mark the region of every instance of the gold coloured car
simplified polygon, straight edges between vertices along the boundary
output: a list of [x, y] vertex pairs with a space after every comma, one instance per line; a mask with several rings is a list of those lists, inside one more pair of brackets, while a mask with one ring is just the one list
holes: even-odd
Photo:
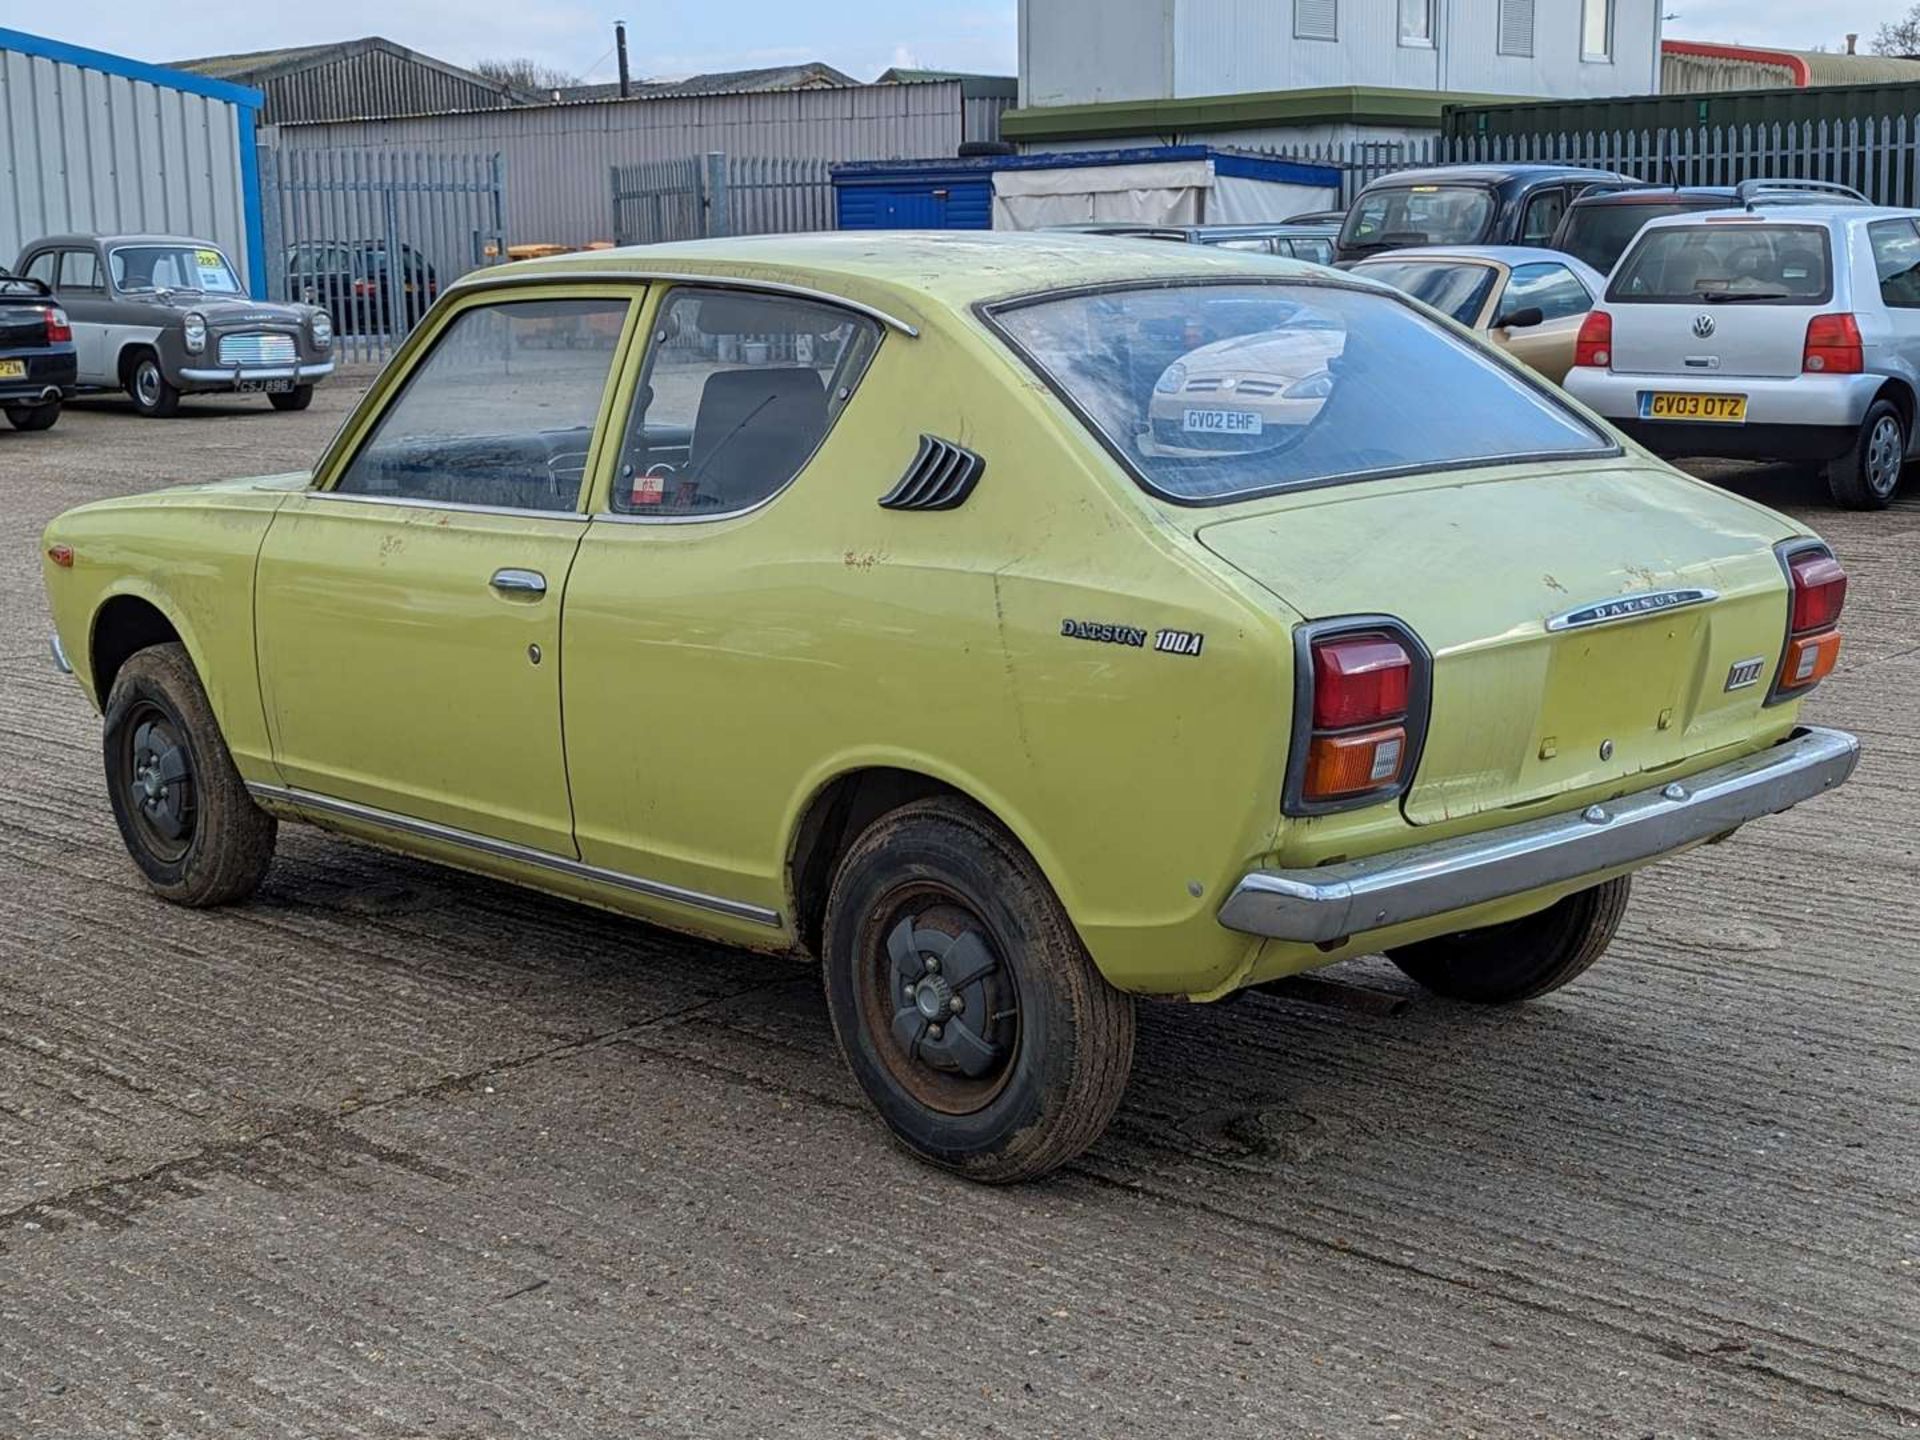
[[[1686, 478], [1634, 448], [1535, 376], [1388, 289], [1293, 261], [1071, 236], [847, 235], [643, 247], [482, 269], [447, 290], [310, 472], [187, 487], [81, 506], [51, 523], [43, 545], [57, 656], [103, 712], [106, 789], [131, 858], [157, 893], [187, 906], [241, 902], [268, 869], [279, 822], [301, 821], [725, 942], [817, 957], [838, 1042], [873, 1109], [914, 1154], [987, 1181], [1043, 1174], [1098, 1138], [1127, 1080], [1137, 996], [1202, 1000], [1380, 950], [1435, 992], [1486, 1003], [1522, 1000], [1567, 983], [1607, 948], [1636, 868], [1819, 794], [1852, 772], [1854, 739], [1799, 723], [1800, 702], [1835, 664], [1845, 572], [1796, 522]], [[1161, 402], [1184, 374], [1322, 376], [1315, 395], [1223, 446], [1199, 445]]]

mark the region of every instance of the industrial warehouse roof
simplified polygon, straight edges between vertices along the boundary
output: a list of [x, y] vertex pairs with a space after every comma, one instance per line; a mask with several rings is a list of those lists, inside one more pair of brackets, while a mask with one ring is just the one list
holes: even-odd
[[[679, 80], [634, 80], [629, 98], [642, 99], [850, 87], [861, 83], [833, 66], [818, 61], [791, 65], [699, 74]], [[550, 97], [564, 102], [620, 99], [618, 82], [562, 87]]]
[[[265, 123], [295, 124], [354, 119], [370, 119], [620, 99], [618, 82], [529, 90], [493, 80], [379, 37], [175, 61], [178, 70], [253, 86], [266, 93]], [[813, 62], [702, 74], [676, 79], [635, 79], [629, 99], [654, 99], [854, 87], [861, 82], [824, 62]]]
[[[1920, 58], [1744, 45], [1668, 38], [1662, 40], [1662, 57], [1708, 67], [1755, 77], [1770, 71], [1777, 73], [1779, 85], [1794, 87], [1896, 83], [1920, 80]], [[1673, 70], [1666, 88], [1687, 91], [1721, 87], [1696, 83], [1682, 71]]]

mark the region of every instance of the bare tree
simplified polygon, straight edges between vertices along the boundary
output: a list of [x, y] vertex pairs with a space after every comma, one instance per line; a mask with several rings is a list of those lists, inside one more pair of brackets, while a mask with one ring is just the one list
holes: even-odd
[[518, 58], [480, 60], [472, 67], [475, 72], [488, 80], [535, 92], [543, 92], [581, 84], [580, 78], [564, 70], [522, 57]]
[[1912, 5], [1903, 18], [1881, 24], [1870, 48], [1874, 53], [1883, 55], [1912, 56], [1920, 53], [1920, 3]]

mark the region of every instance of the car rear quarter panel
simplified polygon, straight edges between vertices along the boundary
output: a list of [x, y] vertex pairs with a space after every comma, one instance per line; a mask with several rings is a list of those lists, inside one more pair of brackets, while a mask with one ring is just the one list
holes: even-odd
[[[250, 780], [272, 780], [272, 762], [259, 697], [254, 646], [252, 589], [255, 561], [266, 530], [286, 491], [305, 483], [304, 474], [230, 485], [186, 488], [84, 506], [60, 516], [46, 529], [42, 551], [45, 582], [55, 626], [82, 686], [98, 709], [108, 698], [95, 683], [96, 630], [104, 608], [118, 596], [150, 603], [174, 629], [195, 665], [241, 775]], [[54, 565], [45, 550], [58, 542], [73, 548], [72, 568]]]

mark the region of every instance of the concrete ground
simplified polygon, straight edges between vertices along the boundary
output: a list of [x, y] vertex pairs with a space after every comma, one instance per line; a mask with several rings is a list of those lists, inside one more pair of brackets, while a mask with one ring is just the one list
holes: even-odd
[[310, 462], [355, 396], [336, 384], [303, 416], [198, 400], [164, 424], [112, 403], [75, 407], [50, 434], [0, 436], [0, 661], [6, 740], [0, 768], [0, 1437], [1114, 1436], [1729, 1437], [1896, 1435], [1920, 1430], [1920, 633], [1920, 485], [1890, 514], [1844, 515], [1793, 471], [1725, 468], [1724, 483], [1802, 516], [1834, 542], [1853, 575], [1846, 657], [1810, 715], [1861, 732], [1868, 755], [1849, 788], [1644, 875], [1615, 952], [1578, 984], [1544, 1001], [1493, 1015], [1423, 997], [1377, 959], [1329, 972], [1338, 986], [1208, 1008], [1146, 1007], [1132, 1088], [1108, 1137], [1053, 1182], [1002, 1192], [975, 1188], [904, 1159], [868, 1117], [836, 1055], [813, 974], [288, 827], [265, 890], [238, 909], [190, 913], [151, 899], [122, 853], [100, 781], [97, 718], [49, 662], [36, 540], [44, 521], [75, 502], [192, 477], [285, 470]]

